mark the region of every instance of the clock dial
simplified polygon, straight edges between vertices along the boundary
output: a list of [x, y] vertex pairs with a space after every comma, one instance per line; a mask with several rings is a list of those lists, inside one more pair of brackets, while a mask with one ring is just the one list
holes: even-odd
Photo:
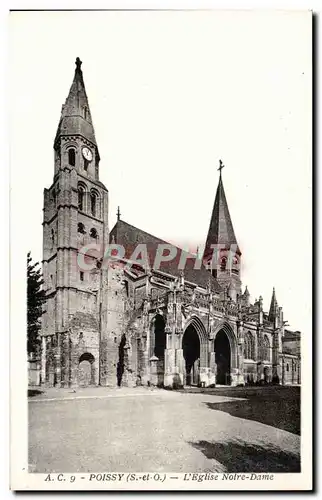
[[92, 159], [92, 154], [91, 150], [87, 147], [85, 147], [82, 149], [82, 153], [85, 159], [90, 162]]

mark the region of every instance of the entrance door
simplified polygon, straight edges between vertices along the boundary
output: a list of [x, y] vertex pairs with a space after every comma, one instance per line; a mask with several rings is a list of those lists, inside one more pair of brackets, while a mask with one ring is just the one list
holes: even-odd
[[89, 361], [85, 360], [83, 360], [79, 365], [79, 385], [85, 387], [90, 385], [91, 381], [91, 365]]
[[84, 353], [80, 358], [79, 361], [78, 376], [78, 380], [79, 386], [86, 387], [95, 383], [94, 370], [94, 356], [88, 353]]
[[183, 348], [183, 354], [185, 362], [185, 385], [199, 385], [200, 381], [200, 342], [198, 333], [193, 325], [189, 325], [184, 333], [182, 344]]
[[161, 315], [156, 315], [154, 323], [154, 349], [153, 354], [158, 358], [157, 365], [157, 380], [158, 378], [157, 386], [163, 386], [164, 382], [165, 358], [166, 340], [165, 325], [165, 321]]
[[230, 385], [231, 381], [230, 379], [231, 361], [231, 354], [230, 343], [228, 338], [224, 330], [220, 330], [216, 335], [215, 344], [215, 359], [217, 367], [216, 383], [219, 385]]

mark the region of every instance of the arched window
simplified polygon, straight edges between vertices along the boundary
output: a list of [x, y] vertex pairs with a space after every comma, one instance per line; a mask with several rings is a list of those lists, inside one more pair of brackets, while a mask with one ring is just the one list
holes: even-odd
[[90, 237], [96, 239], [98, 238], [98, 234], [96, 229], [94, 228], [93, 227], [90, 231]]
[[237, 256], [234, 256], [233, 260], [232, 273], [238, 275], [239, 273], [239, 261]]
[[78, 222], [78, 233], [83, 234], [85, 234], [85, 228], [84, 224], [80, 222], [79, 224]]
[[254, 342], [253, 335], [249, 332], [247, 332], [245, 336], [244, 343], [244, 355], [245, 359], [254, 359], [254, 354], [255, 356], [254, 349]]
[[100, 197], [98, 191], [92, 189], [90, 195], [90, 201], [91, 215], [93, 215], [95, 217], [100, 217]]
[[54, 244], [55, 235], [54, 237], [54, 231], [55, 230], [51, 229], [51, 237], [52, 247]]
[[76, 160], [76, 153], [74, 148], [70, 148], [68, 151], [68, 161], [69, 165], [74, 166], [75, 166]]
[[87, 106], [84, 106], [84, 115], [85, 121], [87, 119], [88, 115], [88, 111]]
[[270, 345], [269, 340], [267, 335], [265, 335], [263, 339], [263, 343], [262, 354], [263, 360], [270, 361]]
[[53, 203], [56, 208], [57, 200], [57, 196], [56, 191], [54, 188], [52, 192]]
[[221, 271], [225, 271], [226, 269], [227, 262], [227, 258], [226, 257], [222, 257], [220, 263], [220, 269]]
[[78, 187], [78, 209], [82, 211], [85, 211], [85, 186], [81, 184], [79, 184]]
[[289, 365], [287, 362], [286, 369], [287, 373], [289, 370]]
[[91, 213], [94, 217], [96, 216], [97, 202], [96, 198], [97, 198], [95, 193], [93, 192], [92, 192], [90, 197], [91, 203]]

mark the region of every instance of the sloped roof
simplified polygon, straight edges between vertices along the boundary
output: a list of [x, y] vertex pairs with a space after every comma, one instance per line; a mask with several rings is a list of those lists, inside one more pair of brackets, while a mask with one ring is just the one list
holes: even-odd
[[[138, 244], [146, 244], [150, 266], [152, 269], [157, 250], [159, 244], [171, 245], [176, 251], [176, 256], [170, 261], [161, 261], [159, 270], [178, 278], [181, 274], [181, 270], [177, 268], [181, 257], [189, 255], [188, 252], [146, 232], [119, 219], [110, 233], [110, 241], [115, 241], [116, 244], [122, 245], [125, 249], [125, 257], [129, 259], [133, 253]], [[196, 258], [195, 256], [187, 259], [184, 269], [184, 279], [206, 289], [210, 282], [212, 290], [218, 293], [222, 290], [217, 281], [206, 268], [202, 264], [200, 269], [194, 269]]]
[[90, 141], [97, 147], [96, 139], [87, 96], [81, 68], [82, 63], [77, 57], [74, 78], [64, 105], [62, 107], [61, 115], [56, 135], [55, 142], [61, 135], [82, 135]]
[[211, 250], [211, 245], [217, 245], [222, 244], [230, 248], [231, 245], [237, 245], [236, 252], [241, 253], [238, 246], [232, 223], [226, 198], [221, 175], [220, 176], [214, 204], [207, 237], [204, 254], [206, 256]]
[[270, 308], [268, 316], [269, 321], [273, 322], [275, 317], [277, 316], [278, 310], [278, 305], [275, 292], [275, 288], [273, 288], [273, 291], [271, 301]]

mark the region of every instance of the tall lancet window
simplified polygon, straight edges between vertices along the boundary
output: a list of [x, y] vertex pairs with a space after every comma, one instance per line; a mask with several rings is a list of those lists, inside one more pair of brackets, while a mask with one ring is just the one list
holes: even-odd
[[254, 351], [254, 340], [252, 334], [249, 332], [248, 331], [245, 335], [244, 342], [244, 357], [247, 359], [254, 359], [255, 352]]
[[76, 161], [76, 157], [75, 150], [74, 148], [70, 148], [68, 151], [68, 161], [69, 165], [74, 166], [75, 166]]
[[97, 197], [95, 193], [93, 192], [91, 192], [90, 200], [91, 202], [91, 214], [95, 217], [96, 217], [97, 211]]
[[85, 211], [85, 190], [83, 186], [81, 185], [79, 185], [78, 188], [78, 209], [82, 211]]

